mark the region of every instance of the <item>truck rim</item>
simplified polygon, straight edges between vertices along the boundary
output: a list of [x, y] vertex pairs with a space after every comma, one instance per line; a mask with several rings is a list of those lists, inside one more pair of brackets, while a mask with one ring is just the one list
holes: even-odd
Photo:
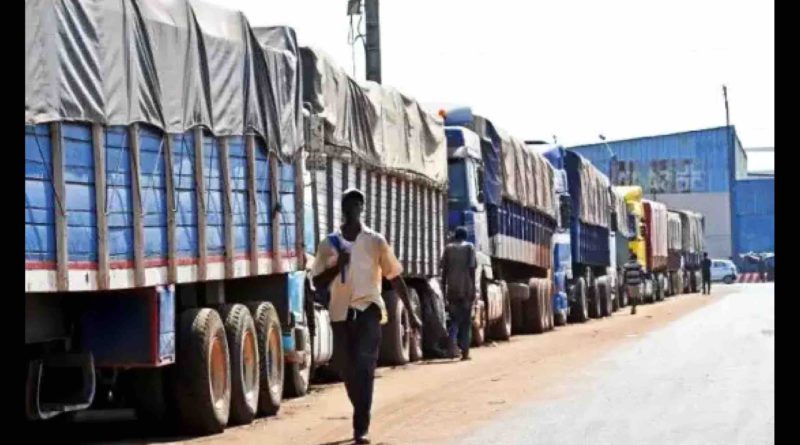
[[227, 358], [223, 343], [223, 339], [218, 336], [214, 336], [210, 346], [209, 365], [210, 377], [210, 387], [215, 409], [220, 409], [225, 402], [225, 398], [227, 375], [227, 368], [226, 364]]

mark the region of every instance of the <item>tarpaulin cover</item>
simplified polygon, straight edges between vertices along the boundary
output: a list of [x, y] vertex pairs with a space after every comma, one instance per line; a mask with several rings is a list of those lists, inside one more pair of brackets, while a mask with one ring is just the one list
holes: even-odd
[[348, 151], [362, 160], [377, 167], [420, 175], [441, 186], [447, 183], [447, 152], [443, 122], [439, 117], [424, 111], [418, 102], [390, 87], [370, 82], [359, 84], [331, 61], [326, 55], [317, 49], [304, 47], [300, 51], [302, 60], [304, 100], [310, 107], [310, 112], [323, 119], [325, 143], [323, 149], [333, 152]]
[[663, 203], [647, 200], [642, 200], [645, 209], [646, 223], [648, 231], [647, 235], [650, 241], [650, 251], [647, 255], [655, 258], [667, 258], [668, 254], [667, 227], [668, 223], [667, 208]]
[[609, 191], [610, 183], [607, 177], [601, 172], [584, 157], [570, 150], [566, 150], [566, 160], [565, 165], [568, 177], [568, 185], [573, 204], [573, 211], [577, 213], [577, 217], [584, 223], [606, 228], [610, 228], [611, 214], [611, 197]]
[[679, 251], [683, 250], [683, 243], [682, 224], [680, 215], [672, 211], [668, 211], [668, 222], [667, 245], [669, 250]]
[[205, 126], [216, 136], [237, 135], [253, 132], [264, 138], [272, 152], [290, 156], [302, 143], [299, 63], [294, 32], [288, 28], [253, 30], [241, 12], [191, 0], [26, 0], [25, 114], [26, 125], [63, 120], [119, 125], [141, 122], [156, 126], [170, 133], [181, 133], [195, 126]]
[[491, 147], [482, 150], [485, 172], [486, 202], [499, 206], [503, 197], [529, 208], [536, 209], [554, 218], [557, 214], [557, 200], [555, 194], [555, 170], [545, 157], [533, 148], [499, 128], [486, 118], [473, 114], [469, 108], [460, 108], [447, 111], [446, 125], [463, 126], [469, 128], [485, 140], [491, 141]]
[[703, 252], [705, 248], [704, 243], [704, 217], [702, 214], [685, 210], [675, 211], [680, 215], [682, 223], [682, 241], [683, 249], [689, 253], [698, 253]]
[[634, 232], [628, 223], [629, 215], [628, 206], [625, 200], [625, 195], [624, 191], [612, 186], [611, 191], [611, 199], [617, 226], [617, 232], [626, 238], [630, 238], [634, 236]]

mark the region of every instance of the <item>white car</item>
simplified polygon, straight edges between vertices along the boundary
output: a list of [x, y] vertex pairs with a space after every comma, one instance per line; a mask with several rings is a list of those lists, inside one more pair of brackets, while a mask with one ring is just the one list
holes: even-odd
[[717, 282], [721, 281], [726, 284], [730, 284], [736, 281], [738, 274], [737, 268], [732, 261], [724, 259], [713, 259], [711, 266], [711, 282]]

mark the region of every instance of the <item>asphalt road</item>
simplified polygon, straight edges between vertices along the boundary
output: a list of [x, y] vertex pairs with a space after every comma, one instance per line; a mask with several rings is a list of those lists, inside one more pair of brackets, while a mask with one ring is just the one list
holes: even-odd
[[770, 284], [742, 284], [732, 293], [628, 344], [611, 352], [559, 384], [562, 397], [521, 404], [498, 416], [479, 428], [454, 438], [450, 443], [463, 445], [492, 444], [503, 445], [556, 444], [774, 444], [774, 364], [775, 352], [774, 329], [774, 286]]

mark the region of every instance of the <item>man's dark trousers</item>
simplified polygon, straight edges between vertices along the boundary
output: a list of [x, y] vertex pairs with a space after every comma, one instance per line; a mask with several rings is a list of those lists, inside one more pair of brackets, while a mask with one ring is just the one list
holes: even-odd
[[448, 311], [449, 315], [448, 332], [451, 343], [457, 342], [459, 348], [463, 354], [467, 354], [471, 343], [472, 313], [472, 302], [457, 301], [450, 304]]
[[710, 294], [711, 282], [710, 275], [702, 274], [702, 286], [703, 294]]
[[336, 368], [340, 370], [348, 396], [354, 409], [353, 426], [355, 436], [368, 434], [374, 385], [374, 373], [380, 349], [381, 335], [381, 311], [377, 305], [373, 304], [363, 311], [349, 309], [347, 321], [332, 323], [334, 338], [334, 355], [336, 359]]

